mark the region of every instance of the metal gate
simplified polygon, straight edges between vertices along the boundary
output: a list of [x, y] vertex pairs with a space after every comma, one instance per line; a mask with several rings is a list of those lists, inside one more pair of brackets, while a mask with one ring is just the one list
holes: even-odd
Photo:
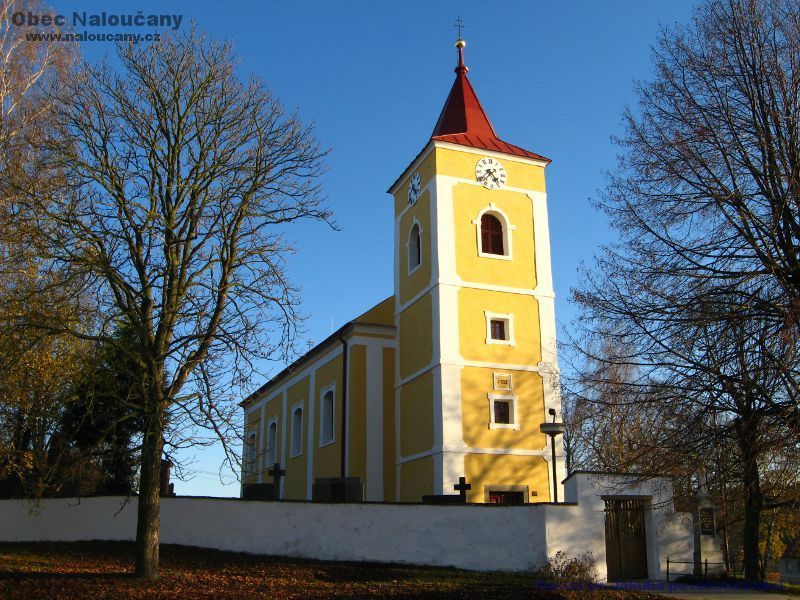
[[648, 578], [644, 512], [644, 499], [622, 498], [605, 498], [605, 523], [606, 557], [609, 581]]

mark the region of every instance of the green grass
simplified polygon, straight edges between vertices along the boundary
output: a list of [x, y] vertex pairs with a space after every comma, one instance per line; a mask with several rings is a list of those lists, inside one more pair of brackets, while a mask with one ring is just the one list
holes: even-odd
[[658, 598], [652, 594], [604, 589], [564, 592], [537, 589], [533, 574], [483, 573], [450, 569], [359, 563], [328, 562], [249, 555], [186, 547], [165, 545], [161, 547], [161, 578], [155, 582], [142, 582], [133, 578], [133, 544], [120, 542], [81, 542], [77, 543], [0, 543], [0, 598], [57, 598], [81, 600], [100, 598], [378, 598], [487, 598], [548, 600], [553, 599], [641, 600]]

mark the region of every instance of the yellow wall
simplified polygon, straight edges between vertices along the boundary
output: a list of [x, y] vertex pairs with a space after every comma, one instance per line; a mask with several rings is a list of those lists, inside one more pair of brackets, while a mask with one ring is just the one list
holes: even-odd
[[355, 319], [356, 323], [381, 324], [390, 326], [394, 326], [394, 294]]
[[395, 427], [395, 397], [394, 384], [395, 362], [395, 350], [391, 348], [384, 348], [382, 352], [383, 382], [383, 452], [384, 462], [383, 466], [384, 478], [383, 484], [385, 501], [394, 501], [396, 492], [395, 449], [396, 432]]
[[426, 294], [401, 313], [399, 317], [400, 357], [400, 377], [405, 378], [431, 363], [433, 352], [432, 317], [432, 300], [430, 294]]
[[[465, 360], [470, 360], [508, 364], [535, 365], [541, 361], [541, 341], [539, 327], [538, 302], [533, 296], [467, 288], [463, 288], [458, 291], [459, 307], [459, 330], [460, 352]], [[513, 315], [513, 333], [515, 345], [511, 346], [504, 344], [486, 344], [487, 335], [485, 311]]]
[[400, 391], [400, 419], [399, 432], [401, 441], [400, 448], [402, 456], [407, 456], [429, 450], [433, 447], [433, 377], [430, 371], [404, 385]]
[[400, 465], [401, 491], [400, 502], [422, 502], [422, 495], [428, 495], [433, 493], [433, 461], [432, 457], [428, 456], [416, 460], [407, 462]]
[[[549, 484], [550, 478], [547, 461], [540, 456], [527, 456], [480, 454], [466, 454], [464, 460], [465, 476], [472, 486], [467, 496], [468, 502], [484, 502], [485, 486], [498, 485], [528, 485], [528, 495], [527, 502], [549, 502], [550, 498]], [[532, 491], [537, 491], [537, 496], [530, 495]]]
[[[318, 368], [315, 374], [315, 433], [314, 444], [315, 452], [313, 468], [313, 478], [330, 477], [339, 477], [341, 473], [341, 443], [342, 389], [341, 377], [342, 369], [342, 354]], [[319, 448], [319, 434], [321, 390], [331, 384], [335, 384], [334, 403], [334, 442]]]
[[[426, 191], [421, 194], [416, 204], [407, 211], [400, 219], [398, 245], [399, 243], [399, 295], [400, 303], [404, 304], [429, 285], [431, 274], [431, 235], [430, 212], [430, 193]], [[419, 267], [409, 276], [408, 271], [408, 245], [409, 235], [415, 218], [421, 228], [421, 253], [422, 259]]]
[[[484, 448], [507, 448], [541, 450], [547, 443], [546, 436], [539, 431], [539, 425], [547, 420], [544, 406], [542, 377], [536, 372], [483, 368], [465, 367], [461, 370], [463, 439], [469, 447]], [[517, 410], [520, 429], [488, 429], [491, 416], [488, 394], [517, 394]], [[494, 372], [512, 374], [513, 391], [493, 390], [493, 376]]]
[[348, 362], [349, 376], [348, 435], [349, 448], [348, 463], [348, 476], [361, 478], [362, 482], [366, 482], [366, 394], [366, 345], [353, 345], [350, 349]]
[[[474, 185], [458, 184], [453, 189], [455, 239], [456, 243], [456, 266], [458, 275], [465, 281], [501, 286], [531, 289], [536, 287], [532, 201], [525, 194], [503, 190], [490, 191]], [[510, 223], [515, 229], [509, 231], [512, 260], [479, 256], [478, 226], [474, 223], [480, 212], [492, 203], [507, 216]]]
[[[431, 152], [419, 166], [416, 170], [420, 175], [422, 189], [430, 182], [434, 175], [436, 170], [436, 161], [435, 152]], [[406, 178], [402, 186], [395, 192], [394, 199], [395, 216], [399, 215], [408, 205], [408, 188], [411, 177], [415, 171], [410, 170], [405, 174]]]
[[[476, 153], [436, 147], [435, 152], [436, 170], [437, 174], [457, 177], [474, 180], [475, 176], [475, 166], [481, 155]], [[508, 175], [506, 185], [510, 187], [522, 188], [527, 190], [545, 192], [545, 182], [544, 167], [525, 163], [518, 160], [511, 156], [503, 156], [500, 160]], [[496, 191], [488, 192], [493, 195]]]
[[[286, 430], [287, 436], [285, 477], [284, 490], [284, 498], [289, 499], [306, 499], [306, 476], [308, 428], [309, 396], [309, 377], [307, 376], [296, 384], [288, 389], [287, 416]], [[303, 400], [303, 421], [302, 450], [300, 455], [292, 458], [291, 453], [292, 440], [291, 433], [292, 407], [297, 403]]]

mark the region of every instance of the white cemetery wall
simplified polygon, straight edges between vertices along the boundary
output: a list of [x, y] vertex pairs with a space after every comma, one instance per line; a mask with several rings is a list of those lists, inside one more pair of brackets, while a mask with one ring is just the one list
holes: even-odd
[[[577, 504], [537, 504], [505, 507], [472, 505], [466, 506], [379, 504], [336, 504], [250, 501], [188, 497], [162, 498], [161, 542], [250, 553], [342, 561], [369, 561], [446, 566], [477, 570], [521, 571], [541, 566], [560, 549], [569, 558], [591, 551], [602, 579], [606, 577], [603, 494], [639, 493], [653, 496], [652, 506], [646, 513], [650, 578], [663, 576], [667, 555], [674, 560], [692, 560], [692, 519], [655, 505], [662, 492], [646, 485], [634, 487], [616, 477], [576, 474], [565, 481], [566, 500]], [[22, 500], [0, 500], [0, 541], [133, 540], [135, 535], [136, 498], [103, 497], [83, 499], [47, 499], [36, 504]]]
[[[330, 560], [388, 562], [456, 567], [465, 569], [520, 571], [541, 565], [545, 562], [544, 511], [531, 506], [505, 507], [269, 502], [180, 497], [162, 499], [161, 520], [161, 542], [242, 552]], [[123, 498], [103, 497], [80, 500], [58, 499], [42, 500], [37, 506], [27, 500], [0, 500], [0, 541], [133, 540], [135, 535], [136, 499], [123, 506]]]

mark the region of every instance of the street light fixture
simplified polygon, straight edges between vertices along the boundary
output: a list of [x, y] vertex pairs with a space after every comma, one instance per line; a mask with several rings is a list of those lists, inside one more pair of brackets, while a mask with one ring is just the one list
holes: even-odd
[[556, 411], [553, 407], [547, 410], [554, 420], [550, 423], [546, 422], [540, 425], [540, 431], [550, 437], [551, 441], [553, 476], [553, 484], [554, 502], [558, 503], [557, 471], [556, 458], [556, 445], [555, 440], [557, 436], [564, 433], [566, 427], [563, 423], [555, 421]]

